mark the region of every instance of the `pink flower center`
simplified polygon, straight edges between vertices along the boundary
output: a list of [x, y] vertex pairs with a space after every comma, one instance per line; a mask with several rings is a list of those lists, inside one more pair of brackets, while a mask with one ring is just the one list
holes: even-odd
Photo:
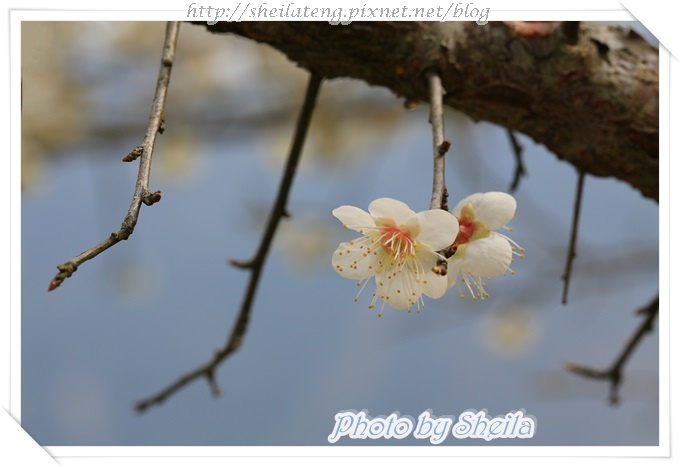
[[382, 247], [389, 252], [391, 256], [397, 259], [415, 255], [415, 241], [409, 232], [403, 230], [396, 226], [382, 226], [380, 229], [380, 242]]
[[467, 243], [471, 241], [479, 226], [479, 223], [474, 220], [474, 211], [471, 204], [467, 204], [461, 211], [461, 217], [457, 217], [459, 224], [459, 231], [457, 236], [452, 245], [447, 249], [446, 258], [453, 256], [457, 251], [459, 246]]
[[473, 220], [464, 217], [459, 219], [459, 232], [452, 246], [458, 246], [469, 242], [475, 231], [478, 224]]

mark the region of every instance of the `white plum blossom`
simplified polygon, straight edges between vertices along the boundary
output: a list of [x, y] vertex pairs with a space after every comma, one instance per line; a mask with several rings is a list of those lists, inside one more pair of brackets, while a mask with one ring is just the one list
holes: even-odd
[[[504, 226], [515, 217], [516, 201], [510, 194], [500, 192], [475, 193], [460, 201], [452, 211], [459, 221], [459, 229], [455, 242], [448, 248], [447, 256], [451, 255], [448, 260], [448, 287], [454, 286], [460, 276], [474, 298], [480, 297], [482, 300], [490, 295], [485, 291], [483, 279], [503, 275], [508, 271], [515, 274], [509, 267], [514, 255], [523, 257], [523, 249], [507, 236], [495, 231], [502, 228], [510, 229]], [[460, 283], [457, 283], [462, 297], [464, 297]]]
[[343, 277], [356, 280], [361, 288], [355, 301], [370, 279], [375, 276], [376, 288], [369, 308], [373, 308], [379, 299], [395, 308], [411, 310], [414, 305], [420, 313], [423, 294], [433, 298], [441, 298], [448, 288], [447, 278], [432, 271], [438, 262], [446, 258], [437, 252], [451, 245], [458, 234], [458, 222], [454, 215], [444, 210], [429, 210], [415, 213], [403, 202], [389, 198], [380, 198], [370, 203], [368, 213], [354, 206], [341, 206], [333, 211], [333, 215], [341, 221], [345, 227], [359, 232], [361, 236], [349, 242], [342, 242], [332, 256], [332, 267]]

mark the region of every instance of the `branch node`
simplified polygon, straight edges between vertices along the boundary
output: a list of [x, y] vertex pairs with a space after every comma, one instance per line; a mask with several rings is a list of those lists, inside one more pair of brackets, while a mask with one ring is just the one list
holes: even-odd
[[444, 140], [438, 147], [438, 155], [439, 157], [443, 157], [449, 150], [451, 146], [451, 142], [448, 140]]
[[523, 162], [523, 147], [512, 130], [508, 130], [507, 133], [510, 140], [515, 158], [516, 164], [514, 176], [510, 186], [509, 191], [514, 193], [517, 189], [519, 185], [521, 178], [526, 175], [525, 168]]
[[63, 263], [57, 266], [58, 270], [63, 273], [68, 273], [69, 275], [76, 271], [77, 270], [77, 266], [71, 262], [69, 261], [70, 262]]
[[123, 224], [120, 231], [114, 232], [111, 233], [110, 237], [109, 237], [113, 244], [123, 240], [127, 240], [129, 237], [131, 233], [130, 229], [124, 226]]
[[568, 371], [587, 378], [609, 380], [610, 386], [609, 402], [613, 405], [618, 404], [620, 399], [619, 394], [619, 388], [624, 379], [623, 372], [624, 366], [641, 341], [643, 336], [652, 330], [652, 324], [658, 313], [659, 309], [658, 296], [644, 307], [636, 312], [639, 314], [646, 314], [646, 318], [641, 324], [633, 335], [629, 340], [619, 356], [609, 368], [605, 370], [598, 370], [571, 362], [566, 362], [565, 367]]
[[160, 201], [161, 197], [161, 192], [159, 191], [151, 192], [147, 190], [145, 190], [143, 195], [142, 196], [142, 201], [145, 205], [150, 206]]

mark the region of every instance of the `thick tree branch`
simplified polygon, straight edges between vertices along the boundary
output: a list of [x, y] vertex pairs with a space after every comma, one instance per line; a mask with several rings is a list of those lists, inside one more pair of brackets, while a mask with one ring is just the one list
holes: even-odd
[[281, 218], [288, 217], [286, 207], [287, 201], [311, 119], [322, 80], [320, 76], [311, 74], [304, 103], [297, 124], [291, 148], [280, 185], [279, 190], [259, 247], [254, 257], [249, 261], [231, 261], [232, 265], [251, 271], [250, 279], [246, 289], [240, 311], [224, 346], [217, 350], [210, 361], [185, 374], [168, 386], [157, 393], [137, 403], [136, 410], [142, 412], [154, 405], [159, 404], [189, 383], [201, 377], [205, 377], [209, 384], [214, 395], [219, 395], [221, 391], [215, 380], [214, 375], [217, 368], [225, 359], [239, 349], [244, 338], [250, 318], [251, 309], [256, 293], [261, 273], [275, 233]]
[[589, 175], [619, 178], [638, 189], [643, 195], [658, 201], [658, 51], [635, 34], [614, 27], [584, 24], [555, 27], [527, 28], [525, 23], [490, 22], [483, 27], [469, 22], [356, 22], [347, 25], [307, 22], [220, 22], [207, 28], [211, 31], [236, 34], [272, 45], [301, 66], [326, 77], [349, 77], [363, 80], [372, 85], [383, 86], [410, 101], [428, 101], [428, 87], [422, 76], [427, 69], [437, 69], [447, 90], [443, 103], [465, 113], [474, 119], [492, 122], [527, 135], [576, 167], [586, 167]]
[[179, 22], [168, 22], [165, 37], [159, 73], [149, 122], [143, 143], [123, 158], [124, 162], [131, 162], [140, 157], [138, 175], [131, 204], [119, 230], [97, 245], [85, 251], [73, 258], [57, 266], [59, 272], [50, 283], [48, 291], [56, 289], [64, 280], [72, 275], [81, 264], [93, 258], [123, 240], [127, 240], [133, 232], [138, 219], [142, 203], [151, 205], [161, 200], [160, 191], [149, 192], [149, 181], [152, 157], [157, 134], [163, 130], [163, 116], [171, 72], [174, 60], [179, 27]]

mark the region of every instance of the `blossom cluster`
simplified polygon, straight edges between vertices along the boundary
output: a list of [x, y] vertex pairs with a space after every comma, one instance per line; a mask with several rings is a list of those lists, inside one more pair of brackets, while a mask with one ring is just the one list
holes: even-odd
[[341, 243], [334, 253], [332, 259], [333, 268], [343, 277], [355, 280], [360, 288], [355, 301], [372, 278], [376, 285], [368, 308], [374, 308], [378, 300], [382, 301], [381, 315], [385, 303], [397, 309], [406, 309], [410, 312], [413, 306], [419, 313], [424, 306], [423, 295], [436, 299], [442, 297], [451, 286], [457, 285], [461, 296], [465, 287], [472, 297], [484, 299], [489, 295], [486, 291], [484, 279], [515, 272], [509, 267], [514, 255], [522, 256], [523, 249], [505, 235], [499, 232], [514, 216], [517, 202], [511, 195], [499, 192], [473, 194], [459, 202], [451, 212], [439, 209], [429, 210], [416, 213], [403, 202], [389, 198], [380, 198], [369, 204], [368, 212], [353, 206], [341, 206], [333, 211], [333, 215], [343, 223], [344, 227], [357, 231], [361, 236], [351, 241]]

